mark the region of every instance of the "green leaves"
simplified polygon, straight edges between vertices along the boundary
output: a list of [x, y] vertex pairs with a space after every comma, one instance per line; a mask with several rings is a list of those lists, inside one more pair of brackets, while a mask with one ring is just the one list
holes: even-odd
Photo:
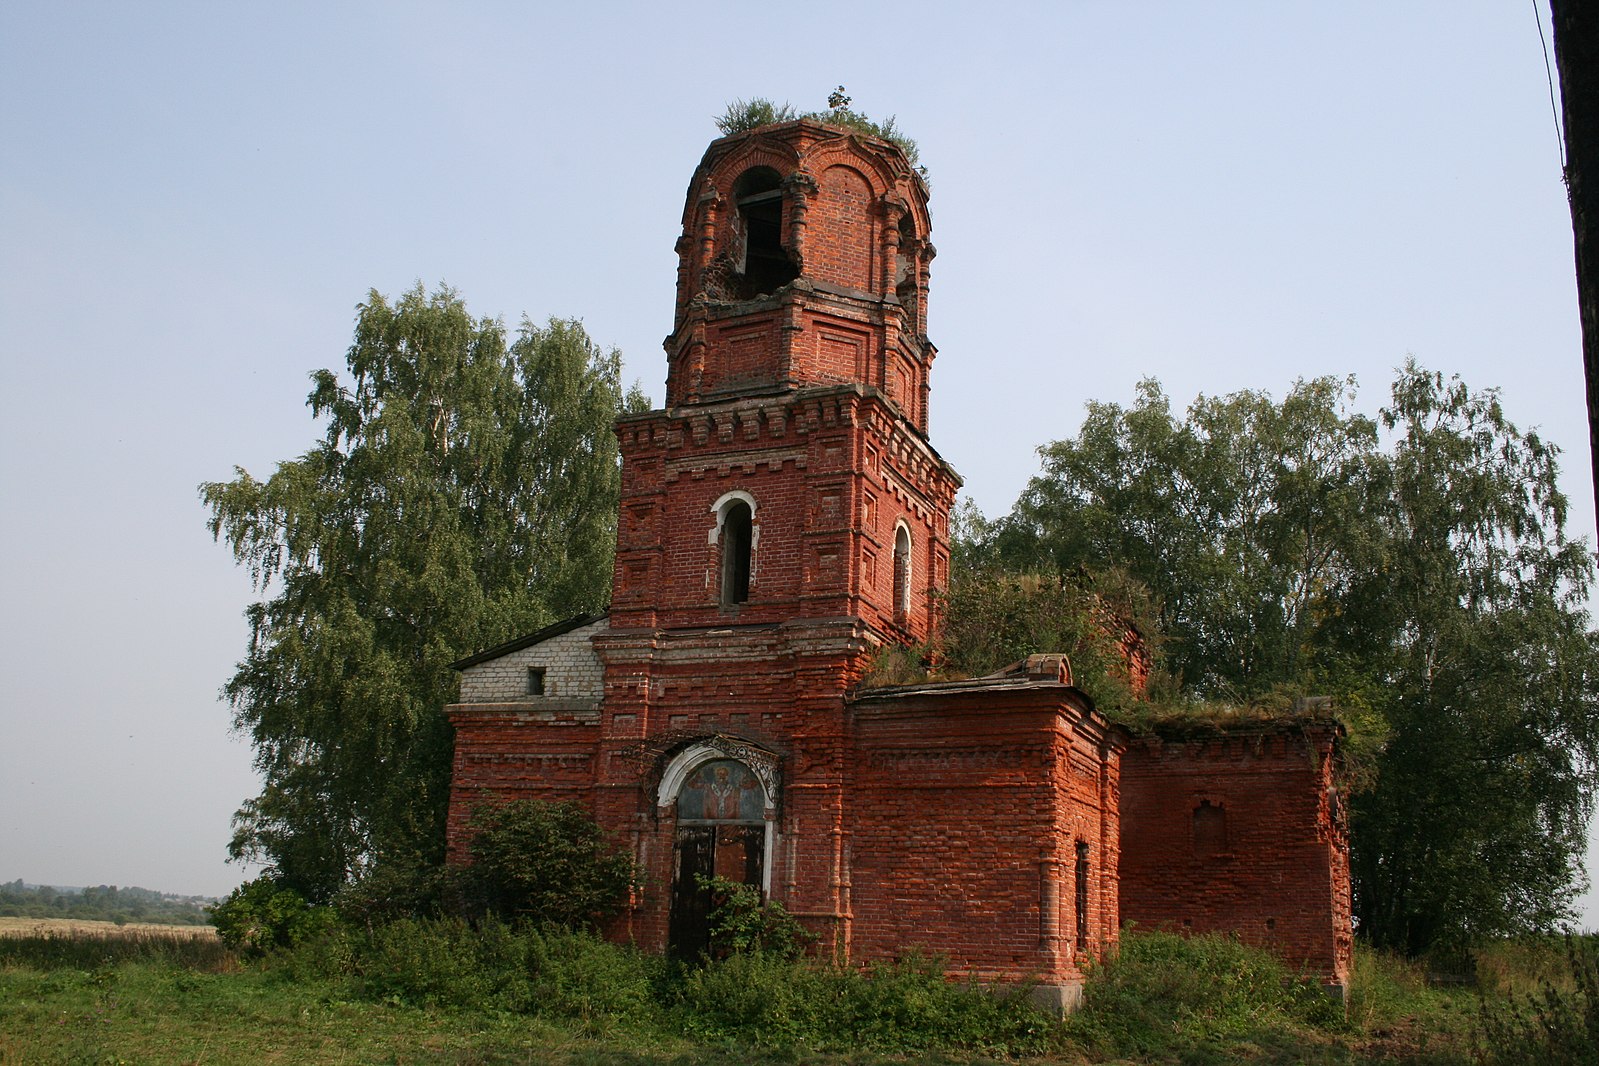
[[496, 805], [484, 805], [474, 812], [469, 847], [472, 862], [459, 873], [473, 910], [509, 919], [520, 919], [572, 929], [590, 929], [622, 907], [639, 874], [630, 856], [613, 848], [598, 825], [579, 805], [527, 799]]
[[440, 709], [455, 696], [454, 659], [567, 616], [603, 607], [608, 598], [619, 473], [612, 423], [623, 404], [618, 353], [598, 350], [577, 321], [523, 322], [513, 342], [498, 321], [472, 318], [453, 290], [427, 293], [419, 286], [392, 302], [374, 291], [360, 307], [344, 373], [315, 371], [308, 404], [325, 428], [320, 442], [261, 481], [238, 469], [234, 481], [201, 485], [213, 535], [228, 543], [264, 598], [249, 608], [250, 647], [226, 689], [238, 728], [251, 737], [266, 787], [236, 815], [232, 854], [267, 862], [285, 883], [314, 901], [325, 900], [356, 871], [391, 854], [441, 859], [452, 739]]
[[1061, 573], [1118, 566], [1149, 587], [1167, 662], [1192, 698], [1254, 701], [1284, 690], [1332, 694], [1357, 713], [1349, 720], [1359, 782], [1376, 784], [1354, 800], [1353, 867], [1359, 929], [1376, 943], [1413, 952], [1486, 934], [1548, 928], [1562, 917], [1575, 879], [1599, 761], [1599, 651], [1583, 608], [1593, 570], [1588, 548], [1564, 539], [1565, 501], [1558, 488], [1555, 449], [1509, 422], [1494, 391], [1480, 392], [1410, 363], [1397, 374], [1390, 403], [1375, 420], [1353, 411], [1353, 380], [1299, 381], [1281, 403], [1254, 391], [1196, 400], [1179, 420], [1157, 382], [1144, 381], [1132, 407], [1093, 403], [1078, 436], [1042, 447], [1044, 466], [1008, 517], [991, 524], [967, 515], [955, 557], [970, 564]]
[[1184, 421], [1176, 420], [1158, 383], [1146, 379], [1132, 408], [1093, 402], [1078, 437], [1041, 447], [1045, 473], [1034, 479], [994, 539], [998, 557], [1013, 568], [1122, 567], [1148, 584], [1155, 597], [1158, 628], [1167, 634], [1169, 663], [1196, 695], [1245, 699], [1304, 669], [1302, 654], [1326, 618], [1326, 606], [1364, 561], [1375, 518], [1363, 509], [1377, 475], [1375, 425], [1346, 411], [1353, 383], [1327, 378], [1298, 383], [1280, 406], [1259, 392], [1196, 400]]

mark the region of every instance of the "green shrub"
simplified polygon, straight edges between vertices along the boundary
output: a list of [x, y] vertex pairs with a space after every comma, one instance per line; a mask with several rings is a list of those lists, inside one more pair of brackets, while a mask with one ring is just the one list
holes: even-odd
[[663, 959], [646, 955], [630, 947], [608, 943], [590, 933], [556, 929], [528, 930], [522, 934], [528, 938], [527, 963], [536, 1012], [542, 1016], [567, 1018], [588, 1023], [655, 1022], [660, 998], [659, 986], [666, 972]]
[[712, 906], [709, 915], [711, 957], [719, 958], [734, 954], [765, 954], [790, 959], [799, 957], [818, 938], [805, 929], [780, 901], [764, 899], [756, 887], [718, 876], [697, 875], [699, 887], [711, 893]]
[[658, 996], [655, 983], [663, 964], [627, 947], [609, 944], [590, 933], [486, 919], [474, 925], [457, 918], [405, 919], [374, 927], [357, 950], [354, 962], [366, 997], [422, 1007], [490, 1010], [594, 1023], [643, 1022], [653, 1018]]
[[335, 894], [332, 904], [344, 922], [370, 929], [376, 925], [404, 918], [434, 917], [441, 913], [446, 889], [446, 876], [444, 868], [416, 861], [408, 863], [385, 862], [375, 866]]
[[919, 146], [899, 128], [895, 115], [880, 122], [848, 107], [851, 101], [840, 86], [830, 94], [827, 110], [799, 113], [789, 103], [776, 104], [768, 98], [734, 99], [714, 122], [724, 136], [745, 132], [766, 125], [791, 121], [800, 118], [809, 119], [890, 142], [901, 150], [912, 167], [925, 178], [927, 170], [919, 165]]
[[761, 126], [791, 121], [799, 117], [791, 105], [785, 102], [779, 106], [766, 98], [757, 97], [749, 100], [736, 99], [728, 104], [723, 114], [714, 121], [724, 137], [750, 130]]
[[470, 914], [522, 919], [574, 929], [593, 928], [620, 909], [640, 876], [631, 857], [613, 848], [602, 830], [580, 805], [527, 799], [481, 806], [473, 814], [469, 847], [471, 864], [458, 872], [461, 895]]
[[463, 1008], [496, 1006], [519, 1011], [531, 1000], [526, 978], [525, 948], [503, 922], [485, 921], [475, 928], [459, 918], [439, 919], [404, 919], [374, 927], [356, 952], [355, 966], [367, 996], [415, 1006]]
[[263, 876], [242, 884], [209, 911], [219, 937], [225, 945], [249, 957], [259, 957], [270, 951], [289, 948], [334, 929], [338, 920], [337, 914], [331, 907], [313, 907], [296, 891], [282, 886], [270, 876]]
[[767, 1048], [803, 1047], [821, 1051], [863, 1049], [890, 1052], [972, 1049], [1011, 1054], [1040, 1052], [1047, 1046], [1052, 1028], [1051, 1021], [1028, 1005], [1022, 992], [996, 994], [946, 980], [941, 965], [919, 957], [863, 970], [758, 954], [734, 955], [684, 975], [676, 1013], [684, 1031], [697, 1039]]
[[1059, 1027], [1028, 1003], [1029, 985], [984, 989], [973, 983], [950, 982], [940, 960], [913, 952], [892, 963], [875, 964], [842, 987], [840, 1001], [846, 1013], [836, 1022], [865, 1045], [887, 1051], [910, 1051], [940, 1049], [974, 1049], [1009, 1055], [1038, 1053], [1044, 1051]]

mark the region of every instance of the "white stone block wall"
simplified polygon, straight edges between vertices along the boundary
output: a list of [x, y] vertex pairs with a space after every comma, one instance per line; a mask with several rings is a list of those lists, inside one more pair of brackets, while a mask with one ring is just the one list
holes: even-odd
[[[537, 702], [541, 700], [599, 700], [603, 693], [603, 670], [590, 639], [608, 626], [608, 619], [603, 619], [503, 656], [468, 667], [462, 671], [460, 703]], [[543, 697], [528, 695], [528, 672], [530, 667], [542, 667], [545, 672]]]

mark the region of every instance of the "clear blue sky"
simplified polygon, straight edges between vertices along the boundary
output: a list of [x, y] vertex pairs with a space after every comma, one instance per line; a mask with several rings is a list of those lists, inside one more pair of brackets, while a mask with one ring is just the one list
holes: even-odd
[[15, 0], [0, 7], [0, 356], [6, 396], [0, 456], [0, 879], [222, 893], [248, 873], [223, 862], [231, 812], [257, 789], [249, 757], [216, 693], [244, 648], [248, 580], [209, 536], [195, 486], [300, 454], [318, 432], [303, 404], [311, 369], [340, 366], [364, 294], [448, 281], [482, 315], [576, 316], [660, 400], [682, 194], [727, 100], [761, 94], [816, 109], [838, 82], [873, 116], [893, 114], [920, 143], [933, 180], [933, 438], [987, 514], [1003, 513], [1036, 469], [1035, 447], [1074, 432], [1087, 399], [1128, 402], [1140, 377], [1156, 375], [1176, 400], [1252, 387], [1281, 396], [1298, 376], [1357, 374], [1368, 411], [1406, 357], [1502, 391], [1510, 416], [1561, 444], [1574, 532], [1593, 531], [1570, 230], [1539, 34], [1527, 2], [837, 4], [723, 9], [663, 4], [100, 4]]

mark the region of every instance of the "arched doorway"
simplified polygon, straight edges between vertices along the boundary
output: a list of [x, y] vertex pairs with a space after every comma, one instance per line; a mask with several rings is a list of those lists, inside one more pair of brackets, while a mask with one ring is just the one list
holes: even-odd
[[670, 953], [692, 958], [705, 954], [710, 942], [709, 914], [712, 904], [711, 892], [702, 885], [702, 878], [720, 877], [765, 891], [769, 886], [769, 858], [774, 821], [775, 761], [769, 754], [724, 743], [704, 742], [687, 749], [673, 760], [661, 782], [661, 800], [675, 805], [674, 859], [668, 943]]

